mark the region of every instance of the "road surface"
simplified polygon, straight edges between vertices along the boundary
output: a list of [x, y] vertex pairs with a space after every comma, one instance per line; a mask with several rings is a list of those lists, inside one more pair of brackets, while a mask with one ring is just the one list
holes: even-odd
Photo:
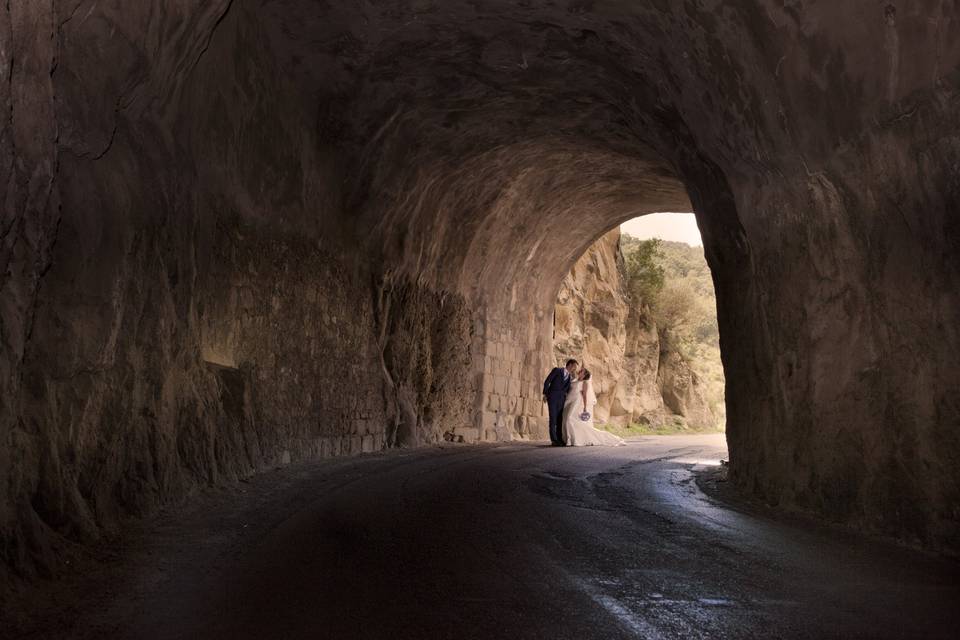
[[953, 638], [960, 624], [960, 590], [956, 565], [798, 520], [771, 516], [750, 507], [734, 509], [701, 493], [693, 475], [727, 455], [723, 435], [644, 437], [621, 448], [556, 448], [526, 443], [490, 446], [450, 446], [301, 465], [263, 474], [233, 488], [203, 495], [187, 507], [153, 518], [122, 554], [119, 565], [87, 593], [80, 613], [60, 630], [61, 637], [162, 639], [437, 638], [572, 638]]

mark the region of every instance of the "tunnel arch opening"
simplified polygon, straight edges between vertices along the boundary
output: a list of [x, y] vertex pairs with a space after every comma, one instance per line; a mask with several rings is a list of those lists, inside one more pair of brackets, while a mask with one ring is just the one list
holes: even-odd
[[[527, 234], [509, 234], [513, 239], [523, 238], [527, 243], [518, 245], [487, 243], [487, 247], [500, 247], [493, 261], [496, 277], [474, 289], [482, 303], [477, 308], [479, 318], [474, 325], [483, 336], [482, 342], [474, 339], [474, 365], [483, 371], [482, 384], [478, 386], [474, 429], [468, 433], [479, 440], [545, 439], [547, 419], [541, 400], [542, 377], [555, 363], [555, 306], [561, 283], [577, 262], [604, 235], [640, 214], [689, 207], [683, 188], [659, 167], [640, 179], [633, 177], [633, 185], [643, 184], [646, 190], [611, 198], [589, 198], [585, 206], [560, 194], [561, 210], [575, 218], [560, 216], [555, 227], [550, 216], [540, 217], [536, 225], [515, 224]], [[538, 264], [534, 258], [541, 251], [547, 258]], [[614, 189], [624, 189], [624, 183], [619, 183]], [[542, 206], [549, 211], [550, 204]]]
[[588, 248], [563, 280], [556, 299], [553, 324], [553, 366], [562, 366], [568, 357], [576, 358], [593, 373], [597, 402], [593, 416], [596, 425], [624, 436], [658, 433], [712, 432], [725, 429], [724, 378], [719, 346], [715, 296], [711, 272], [704, 258], [701, 238], [693, 215], [671, 212], [638, 217], [607, 232]]
[[388, 277], [396, 283], [415, 277], [418, 285], [450, 291], [452, 285], [464, 312], [457, 339], [470, 345], [470, 385], [462, 390], [475, 397], [468, 414], [455, 425], [420, 425], [423, 437], [404, 442], [413, 444], [443, 437], [471, 442], [546, 438], [540, 388], [543, 373], [552, 361], [552, 317], [561, 281], [591, 244], [612, 228], [641, 214], [667, 210], [688, 210], [692, 207], [684, 186], [669, 163], [638, 140], [631, 154], [579, 138], [539, 137], [479, 150], [451, 169], [448, 164], [422, 165], [405, 178], [402, 197], [378, 216], [371, 243], [384, 249], [386, 261], [395, 266]]

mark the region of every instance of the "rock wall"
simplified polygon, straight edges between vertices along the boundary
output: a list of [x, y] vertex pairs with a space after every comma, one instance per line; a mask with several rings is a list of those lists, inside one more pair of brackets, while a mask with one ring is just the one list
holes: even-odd
[[[4, 184], [9, 185], [4, 227], [2, 435], [0, 450], [0, 564], [22, 575], [54, 571], [64, 542], [94, 540], [124, 521], [208, 486], [300, 460], [436, 442], [446, 433], [472, 424], [469, 366], [472, 318], [456, 294], [435, 292], [401, 276], [391, 278], [357, 255], [359, 245], [343, 222], [342, 176], [269, 51], [264, 34], [241, 3], [218, 2], [176, 5], [139, 25], [129, 7], [103, 7], [78, 20], [66, 5], [15, 4], [0, 15], [15, 22], [14, 80], [13, 117], [4, 130]], [[120, 65], [104, 67], [101, 56], [114, 57]], [[158, 51], [149, 44], [163, 39], [169, 44]]]
[[599, 422], [624, 425], [638, 423], [661, 425], [679, 419], [691, 428], [710, 429], [717, 426], [697, 376], [683, 356], [670, 346], [669, 339], [661, 333], [644, 303], [636, 304], [627, 296], [624, 280], [619, 228], [606, 234], [588, 249], [564, 279], [557, 297], [554, 320], [554, 356], [558, 364], [573, 356], [591, 370], [597, 395], [596, 417]]
[[[724, 426], [718, 423], [718, 418], [711, 410], [703, 383], [691, 364], [678, 349], [672, 345], [670, 335], [661, 331], [659, 335], [660, 341], [660, 353], [657, 377], [658, 386], [665, 408], [677, 416], [681, 416], [688, 427], [710, 430]], [[675, 422], [673, 418], [666, 418]]]

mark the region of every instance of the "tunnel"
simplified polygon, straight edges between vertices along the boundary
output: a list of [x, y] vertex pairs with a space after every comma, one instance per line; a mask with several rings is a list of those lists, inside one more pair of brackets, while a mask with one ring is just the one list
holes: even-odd
[[6, 575], [55, 574], [65, 545], [86, 544], [203, 488], [233, 482], [279, 465], [444, 442], [545, 441], [540, 385], [552, 362], [552, 308], [562, 277], [593, 242], [624, 220], [659, 211], [695, 211], [715, 286], [726, 392], [730, 476], [738, 491], [778, 508], [796, 510], [937, 552], [960, 551], [960, 365], [960, 7], [951, 0], [852, 2], [536, 0], [515, 1], [153, 0], [135, 3], [39, 0], [0, 7], [2, 246], [0, 386], [0, 538]]

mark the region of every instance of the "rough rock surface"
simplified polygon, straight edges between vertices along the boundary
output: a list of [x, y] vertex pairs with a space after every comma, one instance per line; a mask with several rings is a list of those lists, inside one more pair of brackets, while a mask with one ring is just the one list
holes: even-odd
[[597, 395], [596, 417], [599, 422], [625, 425], [635, 423], [662, 424], [679, 415], [689, 425], [698, 428], [713, 428], [716, 423], [696, 374], [678, 351], [670, 348], [669, 341], [661, 336], [655, 322], [642, 304], [633, 304], [627, 296], [624, 284], [619, 228], [604, 235], [578, 260], [561, 284], [554, 312], [554, 357], [558, 364], [573, 356], [589, 368], [593, 376]]
[[689, 425], [698, 428], [716, 428], [718, 418], [711, 412], [702, 383], [690, 363], [677, 349], [672, 347], [669, 336], [660, 332], [660, 355], [657, 375], [658, 387], [665, 407], [675, 414], [683, 417]]
[[465, 440], [544, 436], [538, 381], [551, 357], [552, 311], [561, 280], [591, 243], [616, 224], [645, 212], [694, 206], [715, 280], [725, 372], [732, 476], [740, 487], [772, 502], [801, 507], [940, 548], [960, 548], [960, 371], [955, 356], [960, 348], [960, 24], [956, 0], [868, 2], [467, 1], [157, 0], [121, 4], [79, 0], [20, 0], [0, 6], [0, 538], [5, 566], [23, 573], [55, 566], [57, 541], [89, 539], [123, 519], [188, 494], [193, 488], [292, 459], [462, 435]]

